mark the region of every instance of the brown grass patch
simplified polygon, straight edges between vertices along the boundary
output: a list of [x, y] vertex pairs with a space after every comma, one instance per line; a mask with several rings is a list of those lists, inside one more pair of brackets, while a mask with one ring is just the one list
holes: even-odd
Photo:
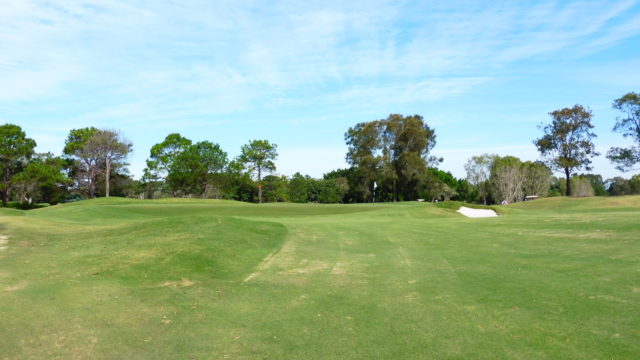
[[171, 287], [175, 288], [180, 287], [188, 287], [194, 285], [194, 282], [184, 278], [178, 281], [166, 281], [159, 285], [159, 287]]

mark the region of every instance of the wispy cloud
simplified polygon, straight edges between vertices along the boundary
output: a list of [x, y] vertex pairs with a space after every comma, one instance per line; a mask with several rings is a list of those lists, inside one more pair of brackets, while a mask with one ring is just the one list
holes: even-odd
[[[624, 16], [637, 2], [544, 2], [532, 7], [515, 2], [486, 5], [461, 4], [445, 6], [434, 3], [382, 1], [373, 2], [309, 2], [302, 6], [290, 1], [268, 3], [241, 1], [209, 3], [204, 1], [162, 2], [142, 1], [135, 4], [114, 0], [41, 2], [27, 0], [5, 4], [0, 15], [0, 45], [4, 50], [0, 56], [0, 103], [65, 95], [73, 102], [78, 87], [103, 98], [106, 107], [128, 100], [157, 104], [172, 102], [176, 108], [193, 106], [189, 101], [207, 100], [209, 113], [223, 113], [264, 106], [274, 101], [289, 100], [314, 102], [321, 98], [371, 101], [414, 102], [458, 94], [495, 76], [492, 70], [508, 63], [572, 48], [602, 48], [640, 33], [638, 17]], [[398, 92], [397, 89], [419, 89]]]
[[253, 120], [268, 111], [283, 126], [304, 118], [324, 118], [338, 112], [379, 111], [430, 106], [436, 102], [476, 93], [479, 89], [505, 80], [505, 69], [520, 63], [580, 59], [640, 35], [640, 7], [637, 0], [602, 1], [464, 2], [371, 0], [361, 1], [316, 0], [304, 2], [289, 0], [264, 2], [244, 0], [226, 1], [185, 0], [181, 1], [67, 0], [4, 1], [0, 13], [0, 112], [6, 121], [27, 123], [36, 130], [94, 125], [117, 127], [140, 126], [156, 129], [176, 129], [207, 124], [227, 124], [227, 116], [241, 114]]

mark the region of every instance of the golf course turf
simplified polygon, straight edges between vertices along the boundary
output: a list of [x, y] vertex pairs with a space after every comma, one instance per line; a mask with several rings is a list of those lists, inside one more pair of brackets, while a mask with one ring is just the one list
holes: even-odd
[[143, 201], [117, 198], [89, 200], [28, 211], [0, 209], [0, 298], [0, 359], [471, 359], [639, 359], [640, 349], [640, 196], [621, 197], [550, 198], [498, 207], [499, 217], [472, 219], [461, 216], [451, 206], [419, 203], [336, 205], [306, 204], [250, 204], [228, 201], [173, 199]]

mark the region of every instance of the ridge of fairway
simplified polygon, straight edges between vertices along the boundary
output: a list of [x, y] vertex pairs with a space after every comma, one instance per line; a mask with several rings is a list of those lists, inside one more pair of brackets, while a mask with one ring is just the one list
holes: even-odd
[[169, 217], [200, 214], [207, 215], [232, 216], [252, 218], [254, 217], [276, 219], [283, 217], [322, 216], [343, 215], [376, 211], [388, 209], [391, 205], [379, 204], [317, 204], [275, 203], [255, 204], [229, 200], [175, 199], [140, 200], [117, 198], [101, 198], [81, 201], [68, 204], [62, 204], [29, 211], [25, 214], [31, 217], [53, 219], [66, 223], [79, 222], [100, 224], [116, 219], [124, 221], [133, 221], [140, 218]]

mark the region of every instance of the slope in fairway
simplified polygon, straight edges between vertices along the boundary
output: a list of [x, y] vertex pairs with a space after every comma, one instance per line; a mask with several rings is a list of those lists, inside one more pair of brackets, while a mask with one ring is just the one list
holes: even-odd
[[100, 199], [25, 212], [0, 210], [0, 358], [15, 359], [67, 358], [90, 359], [185, 359], [224, 358], [286, 359], [404, 358], [526, 359], [593, 358], [635, 359], [640, 351], [640, 197], [575, 199], [547, 199], [500, 208], [503, 217], [470, 220], [448, 209], [422, 203], [343, 205], [253, 204], [197, 200], [138, 201], [123, 199]]

